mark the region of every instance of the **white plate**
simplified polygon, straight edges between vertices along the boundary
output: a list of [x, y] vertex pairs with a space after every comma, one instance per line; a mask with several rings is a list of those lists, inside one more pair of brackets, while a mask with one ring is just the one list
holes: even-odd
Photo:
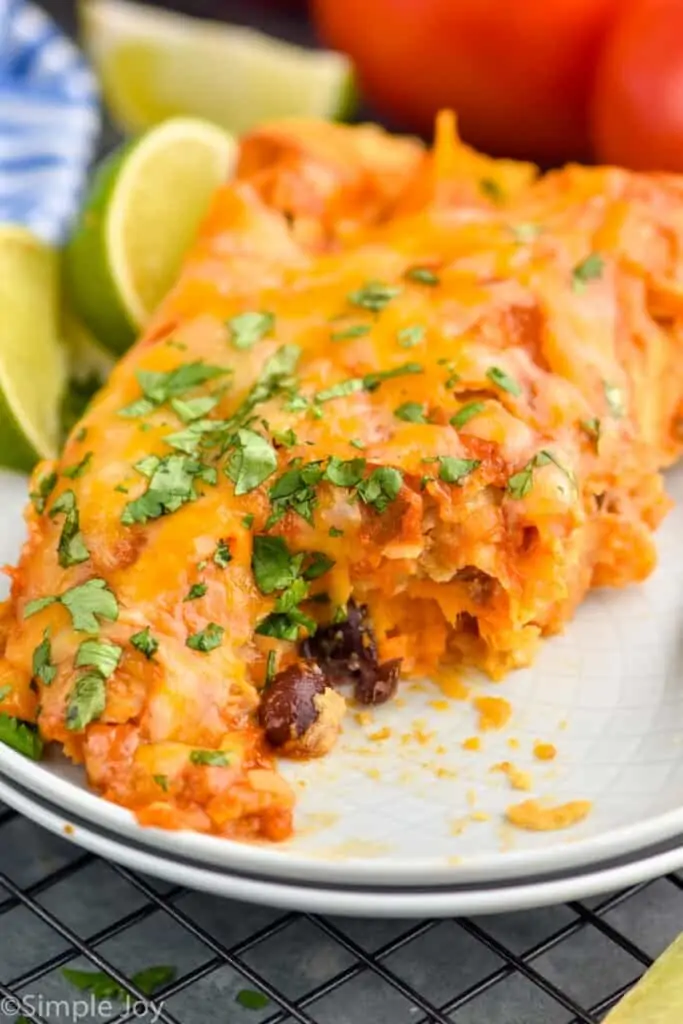
[[[287, 776], [301, 784], [295, 839], [280, 845], [244, 845], [193, 834], [140, 829], [129, 814], [87, 792], [80, 772], [59, 758], [36, 766], [0, 745], [0, 772], [58, 807], [122, 838], [201, 863], [269, 877], [357, 885], [382, 883], [399, 886], [491, 882], [574, 869], [641, 849], [683, 833], [683, 485], [683, 469], [670, 474], [669, 489], [678, 503], [659, 534], [661, 566], [645, 585], [591, 595], [564, 636], [546, 641], [533, 668], [512, 674], [502, 685], [473, 679], [474, 690], [507, 697], [515, 711], [508, 729], [484, 736], [482, 753], [466, 753], [461, 747], [462, 738], [476, 734], [476, 717], [469, 702], [453, 700], [445, 711], [431, 705], [442, 696], [432, 687], [404, 687], [402, 702], [375, 710], [372, 725], [361, 725], [351, 716], [341, 742], [329, 758], [307, 764], [282, 764]], [[581, 825], [560, 833], [527, 833], [504, 826], [504, 807], [532, 795], [555, 801], [592, 799], [594, 811]], [[0, 474], [0, 561], [15, 562], [23, 532], [21, 514], [26, 488], [23, 479]], [[512, 792], [506, 777], [490, 768], [503, 759], [532, 774], [533, 792]], [[536, 739], [555, 743], [559, 753], [555, 762], [535, 762], [531, 749]], [[368, 738], [386, 727], [387, 739]]]
[[352, 916], [416, 918], [495, 914], [544, 906], [590, 897], [651, 880], [683, 867], [683, 845], [665, 843], [627, 859], [545, 880], [526, 879], [497, 885], [466, 885], [457, 883], [436, 889], [427, 887], [410, 887], [395, 889], [340, 887], [323, 883], [275, 882], [256, 876], [242, 875], [150, 852], [136, 843], [123, 842], [116, 836], [63, 815], [59, 809], [0, 779], [0, 799], [43, 827], [93, 853], [137, 871], [177, 884], [218, 896], [303, 912]]

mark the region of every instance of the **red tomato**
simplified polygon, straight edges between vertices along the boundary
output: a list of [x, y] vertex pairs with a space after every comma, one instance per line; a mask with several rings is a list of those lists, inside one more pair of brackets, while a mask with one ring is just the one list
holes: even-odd
[[641, 170], [666, 170], [683, 172], [683, 0], [631, 0], [617, 18], [607, 39], [598, 65], [592, 112], [593, 135], [599, 160]]
[[550, 161], [585, 157], [589, 151], [588, 108], [595, 62], [613, 12], [627, 0], [313, 0], [313, 12], [325, 43], [349, 53], [357, 64], [362, 86], [369, 100], [382, 112], [415, 129], [430, 133], [435, 113], [444, 106], [456, 109], [463, 138], [487, 152]]

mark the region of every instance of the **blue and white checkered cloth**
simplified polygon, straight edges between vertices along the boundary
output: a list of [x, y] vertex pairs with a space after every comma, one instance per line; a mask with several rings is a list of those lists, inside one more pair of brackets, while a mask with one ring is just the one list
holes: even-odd
[[78, 207], [97, 140], [100, 123], [98, 94], [96, 80], [79, 50], [44, 12], [28, 0], [0, 0], [0, 222], [21, 223], [52, 244], [61, 242]]

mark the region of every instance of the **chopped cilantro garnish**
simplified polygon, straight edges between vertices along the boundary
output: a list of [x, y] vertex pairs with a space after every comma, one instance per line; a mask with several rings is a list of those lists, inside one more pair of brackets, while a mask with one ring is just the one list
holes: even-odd
[[196, 583], [191, 586], [189, 591], [184, 600], [186, 602], [192, 601], [202, 597], [206, 594], [208, 588], [205, 583]]
[[256, 634], [284, 640], [295, 641], [299, 638], [300, 628], [304, 628], [310, 633], [315, 631], [316, 627], [315, 620], [295, 609], [290, 612], [282, 614], [274, 612], [265, 617], [257, 626], [255, 630]]
[[287, 511], [291, 509], [308, 522], [312, 522], [314, 509], [317, 503], [316, 486], [323, 477], [323, 468], [319, 461], [285, 471], [270, 488], [269, 493], [272, 510], [265, 527], [269, 529], [283, 518]]
[[344, 531], [334, 526], [329, 529], [328, 533], [331, 538], [338, 538], [344, 535]]
[[364, 390], [364, 380], [361, 378], [350, 378], [322, 390], [315, 395], [315, 400], [319, 403], [324, 403], [333, 399], [345, 397], [356, 392]]
[[322, 552], [311, 552], [311, 561], [306, 566], [303, 571], [303, 575], [306, 580], [311, 581], [320, 577], [329, 571], [335, 564], [334, 560]]
[[162, 372], [143, 370], [138, 371], [136, 375], [144, 396], [119, 411], [119, 415], [129, 418], [137, 418], [147, 414], [160, 405], [183, 394], [190, 389], [231, 372], [228, 368], [208, 365], [201, 361], [182, 364], [169, 372]]
[[99, 718], [103, 712], [106, 705], [106, 691], [105, 678], [97, 671], [92, 671], [84, 674], [78, 678], [72, 690], [67, 703], [65, 723], [68, 730], [75, 731], [81, 731], [89, 724]]
[[599, 253], [593, 252], [582, 261], [575, 266], [572, 272], [572, 288], [575, 293], [580, 293], [584, 291], [587, 283], [593, 280], [600, 278], [605, 265], [605, 261]]
[[255, 518], [254, 514], [248, 512], [242, 519], [242, 524], [244, 528], [249, 530], [252, 526]]
[[230, 760], [229, 756], [225, 751], [211, 750], [193, 750], [190, 754], [190, 760], [192, 764], [200, 766], [226, 767], [230, 765]]
[[0, 742], [21, 754], [35, 761], [41, 760], [43, 752], [43, 742], [34, 726], [15, 717], [2, 713], [0, 717]]
[[427, 418], [424, 413], [424, 408], [422, 403], [407, 401], [394, 410], [394, 415], [400, 420], [413, 423], [427, 423]]
[[260, 1010], [264, 1009], [270, 1005], [270, 999], [263, 993], [259, 991], [247, 989], [242, 989], [237, 994], [235, 1001], [244, 1008], [250, 1010]]
[[186, 646], [196, 651], [207, 653], [213, 650], [221, 645], [225, 629], [216, 623], [209, 623], [206, 628], [189, 636], [186, 641]]
[[403, 478], [400, 471], [392, 467], [378, 467], [365, 479], [357, 487], [357, 493], [363, 502], [371, 506], [379, 513], [383, 513], [391, 502], [395, 500], [402, 486]]
[[78, 463], [72, 466], [64, 468], [63, 475], [70, 479], [74, 479], [82, 476], [87, 470], [92, 459], [94, 453], [89, 450]]
[[118, 645], [107, 640], [91, 638], [81, 643], [77, 652], [75, 662], [75, 667], [89, 667], [97, 670], [105, 679], [112, 675], [119, 663], [122, 653], [122, 648]]
[[241, 350], [250, 348], [272, 331], [275, 318], [271, 312], [263, 312], [250, 311], [234, 316], [226, 322], [231, 334], [231, 341], [234, 347]]
[[234, 440], [236, 447], [228, 462], [225, 470], [227, 475], [235, 485], [235, 495], [241, 496], [255, 489], [276, 471], [278, 463], [277, 454], [269, 441], [260, 434], [249, 429], [244, 428], [237, 431]]
[[366, 466], [366, 460], [363, 458], [356, 458], [348, 460], [342, 460], [335, 456], [330, 458], [324, 474], [324, 478], [335, 486], [346, 487], [353, 487], [361, 482]]
[[39, 680], [46, 686], [50, 686], [54, 680], [57, 672], [57, 669], [52, 660], [50, 637], [50, 632], [47, 628], [43, 634], [43, 639], [34, 650], [32, 658], [32, 677]]
[[371, 330], [371, 326], [366, 324], [355, 324], [344, 329], [338, 330], [331, 333], [330, 338], [334, 342], [358, 338], [367, 335]]
[[366, 446], [359, 438], [354, 438], [349, 441], [350, 446], [358, 450], [364, 450]]
[[295, 446], [299, 443], [297, 436], [293, 429], [289, 428], [283, 432], [273, 431], [272, 436], [275, 444], [287, 448]]
[[38, 515], [44, 512], [47, 500], [57, 484], [57, 474], [53, 472], [41, 477], [37, 483], [37, 489], [29, 494]]
[[462, 480], [479, 467], [481, 460], [474, 460], [464, 459], [448, 456], [441, 456], [437, 458], [440, 465], [439, 472], [439, 478], [446, 483], [452, 483], [459, 484]]
[[527, 496], [531, 490], [533, 481], [533, 473], [534, 469], [553, 463], [564, 473], [572, 486], [576, 488], [576, 482], [573, 476], [557, 459], [549, 450], [541, 450], [521, 470], [509, 478], [507, 485], [507, 491], [513, 498], [520, 500]]
[[126, 504], [121, 517], [121, 522], [126, 525], [146, 522], [174, 512], [184, 504], [194, 500], [197, 496], [194, 485], [196, 480], [200, 479], [208, 483], [215, 483], [215, 470], [187, 456], [179, 454], [171, 454], [158, 460], [153, 456], [137, 464], [137, 469], [143, 468], [144, 475], [149, 475], [148, 489], [138, 498]]
[[414, 362], [408, 362], [388, 370], [366, 374], [362, 379], [365, 390], [373, 391], [383, 382], [387, 380], [405, 375], [419, 374], [424, 372], [424, 368], [421, 364]]
[[60, 514], [65, 514], [61, 533], [58, 544], [58, 559], [60, 566], [66, 568], [87, 561], [90, 555], [80, 531], [79, 518], [75, 494], [72, 490], [64, 491], [52, 506], [49, 513], [51, 519]]
[[515, 396], [522, 395], [522, 390], [518, 382], [498, 367], [492, 366], [486, 373], [486, 377], [497, 387]]
[[479, 185], [480, 189], [483, 194], [494, 202], [498, 203], [502, 201], [504, 197], [504, 193], [498, 182], [494, 179], [486, 177], [479, 180]]
[[405, 271], [405, 277], [414, 282], [430, 286], [436, 286], [440, 283], [440, 279], [432, 268], [425, 266], [414, 266]]
[[8, 684], [0, 687], [0, 703], [6, 700], [6, 699], [13, 691], [13, 687]]
[[280, 347], [267, 361], [259, 377], [240, 406], [232, 415], [230, 423], [236, 425], [241, 425], [249, 418], [255, 408], [260, 404], [267, 401], [283, 391], [291, 391], [294, 385], [293, 373], [301, 356], [301, 348], [291, 343]]
[[97, 617], [114, 622], [118, 617], [118, 604], [115, 596], [103, 579], [95, 578], [71, 588], [61, 595], [44, 597], [28, 602], [24, 610], [24, 618], [28, 618], [55, 603], [61, 603], [70, 613], [74, 630], [90, 633], [97, 633], [99, 626]]
[[156, 653], [159, 647], [159, 643], [151, 634], [150, 626], [136, 633], [130, 637], [130, 641], [133, 647], [140, 651], [150, 661]]
[[169, 792], [169, 780], [167, 775], [159, 774], [154, 774], [153, 777], [153, 781], [165, 792]]
[[114, 487], [114, 491], [120, 493], [127, 494], [129, 493], [129, 489], [123, 485], [119, 484]]
[[461, 429], [473, 418], [481, 413], [485, 408], [485, 403], [480, 401], [472, 401], [461, 407], [459, 411], [450, 419], [450, 424], [457, 429]]
[[232, 556], [228, 542], [222, 539], [220, 539], [217, 544], [213, 557], [213, 561], [219, 568], [224, 569], [232, 560]]
[[413, 325], [400, 329], [397, 333], [398, 344], [404, 348], [411, 348], [416, 346], [424, 339], [425, 333], [425, 327], [421, 325]]
[[622, 418], [626, 413], [626, 406], [623, 391], [618, 387], [607, 382], [603, 382], [603, 387], [606, 401], [611, 414], [616, 418]]
[[272, 683], [277, 673], [277, 654], [275, 650], [272, 650], [268, 652], [265, 676], [264, 682], [264, 686], [267, 687]]
[[352, 305], [375, 312], [383, 310], [390, 301], [401, 294], [402, 289], [397, 286], [391, 286], [378, 281], [369, 281], [360, 288], [349, 293], [347, 297], [348, 302]]
[[268, 595], [275, 591], [287, 588], [299, 574], [303, 560], [303, 555], [292, 556], [283, 537], [274, 537], [262, 535], [256, 535], [253, 541], [252, 569], [256, 583], [261, 593]]
[[200, 396], [195, 398], [184, 400], [177, 398], [171, 399], [171, 406], [183, 423], [187, 424], [192, 423], [206, 416], [209, 412], [213, 410], [218, 403], [219, 399], [214, 396]]

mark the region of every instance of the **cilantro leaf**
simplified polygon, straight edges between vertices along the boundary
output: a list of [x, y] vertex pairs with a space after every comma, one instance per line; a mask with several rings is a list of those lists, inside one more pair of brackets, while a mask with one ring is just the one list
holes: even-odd
[[576, 488], [576, 482], [572, 473], [565, 468], [549, 450], [541, 450], [519, 471], [508, 479], [506, 491], [515, 499], [520, 500], [524, 498], [530, 493], [533, 482], [533, 471], [552, 462], [564, 473], [572, 486]]
[[10, 684], [0, 687], [0, 703], [6, 700], [6, 698], [13, 692], [13, 688]]
[[270, 999], [263, 993], [259, 991], [247, 989], [243, 989], [237, 993], [235, 1001], [244, 1008], [250, 1010], [259, 1010], [264, 1009], [270, 1005]]
[[596, 417], [580, 421], [580, 425], [587, 435], [593, 440], [596, 452], [598, 450], [598, 446], [601, 435], [601, 421]]
[[137, 468], [143, 465], [146, 472], [151, 472], [148, 488], [140, 497], [126, 504], [121, 517], [121, 522], [125, 525], [145, 522], [176, 511], [184, 504], [194, 500], [197, 496], [194, 486], [195, 479], [202, 479], [210, 483], [215, 483], [215, 470], [211, 467], [207, 467], [185, 455], [173, 454], [160, 459], [153, 469], [153, 457], [138, 464]]
[[398, 344], [404, 348], [411, 348], [416, 346], [424, 339], [425, 333], [425, 327], [421, 325], [413, 325], [400, 329], [397, 333]]
[[232, 317], [226, 322], [230, 332], [232, 345], [239, 350], [249, 349], [273, 330], [275, 318], [271, 312], [265, 312], [249, 311]]
[[424, 412], [423, 404], [415, 402], [407, 401], [394, 410], [394, 414], [398, 419], [406, 422], [419, 423], [423, 424], [428, 422]]
[[261, 593], [270, 594], [277, 590], [283, 590], [293, 582], [298, 573], [302, 559], [295, 560], [291, 554], [284, 539], [280, 537], [273, 537], [265, 535], [256, 535], [253, 539], [252, 568], [255, 581]]
[[601, 277], [605, 264], [603, 257], [598, 252], [593, 252], [575, 266], [572, 272], [572, 289], [575, 293], [579, 294], [585, 291], [586, 284], [592, 280], [598, 279]]
[[73, 587], [63, 593], [58, 599], [70, 612], [74, 630], [95, 634], [98, 630], [98, 617], [110, 621], [116, 621], [118, 617], [118, 605], [115, 595], [108, 587], [105, 580], [97, 577], [82, 584]]
[[282, 519], [288, 510], [294, 511], [306, 521], [312, 523], [314, 510], [317, 504], [316, 485], [322, 480], [324, 471], [320, 462], [314, 462], [285, 471], [270, 488], [269, 495], [272, 511], [266, 523], [266, 530], [270, 528]]
[[344, 397], [363, 390], [365, 386], [362, 378], [349, 378], [320, 391], [315, 396], [316, 402], [323, 403], [337, 398]]
[[204, 629], [194, 634], [190, 634], [186, 640], [186, 646], [189, 648], [199, 652], [206, 653], [210, 652], [221, 645], [225, 631], [223, 627], [215, 623], [209, 623]]
[[288, 344], [280, 347], [267, 361], [259, 377], [250, 390], [243, 402], [233, 414], [230, 422], [237, 425], [244, 423], [259, 404], [267, 401], [282, 391], [293, 387], [294, 383], [293, 374], [301, 355], [301, 348], [293, 344]]
[[153, 996], [158, 990], [172, 982], [178, 973], [175, 967], [163, 965], [158, 965], [146, 968], [135, 974], [131, 979], [134, 986], [138, 989], [145, 995], [149, 997]]
[[3, 712], [0, 716], [0, 742], [21, 754], [35, 761], [41, 760], [43, 751], [43, 742], [35, 727]]
[[366, 460], [360, 457], [347, 460], [342, 460], [332, 455], [324, 472], [324, 479], [336, 486], [343, 487], [353, 487], [358, 485], [362, 479], [366, 466]]
[[392, 467], [378, 467], [364, 480], [357, 485], [357, 493], [363, 502], [371, 506], [379, 513], [383, 513], [391, 502], [395, 500], [399, 493], [403, 482], [402, 472]]
[[310, 633], [314, 632], [317, 626], [315, 620], [304, 614], [298, 608], [286, 613], [280, 613], [274, 612], [265, 617], [257, 626], [255, 630], [256, 634], [295, 642], [299, 636], [300, 628], [304, 628]]
[[119, 411], [120, 416], [136, 418], [151, 411], [156, 407], [178, 396], [195, 387], [231, 372], [228, 368], [208, 365], [201, 361], [182, 364], [170, 371], [163, 372], [140, 370], [136, 375], [144, 397]]
[[344, 535], [344, 531], [336, 527], [332, 526], [329, 530], [328, 533], [331, 538], [338, 538]]
[[213, 561], [219, 568], [224, 569], [232, 560], [232, 556], [228, 542], [222, 539], [218, 541], [213, 557]]
[[329, 571], [335, 564], [334, 560], [322, 552], [312, 552], [310, 562], [303, 571], [303, 576], [306, 580], [311, 581], [320, 577]]
[[191, 587], [187, 595], [184, 599], [184, 602], [195, 600], [204, 596], [208, 589], [206, 583], [194, 583]]
[[440, 456], [438, 459], [440, 465], [439, 474], [439, 478], [446, 483], [454, 483], [458, 484], [467, 476], [479, 467], [481, 463], [480, 460], [474, 460], [462, 459], [449, 456]]
[[333, 342], [358, 338], [367, 335], [371, 330], [371, 326], [367, 324], [355, 324], [343, 329], [331, 333], [330, 338]]
[[82, 731], [86, 726], [100, 717], [106, 707], [106, 687], [104, 677], [97, 671], [92, 671], [84, 674], [78, 678], [70, 694], [66, 710], [66, 728], [72, 731]]
[[424, 284], [430, 286], [436, 286], [440, 283], [440, 279], [436, 272], [431, 268], [426, 266], [414, 266], [405, 271], [406, 278], [417, 283]]
[[87, 561], [90, 555], [80, 531], [79, 518], [75, 493], [71, 490], [67, 490], [59, 497], [50, 510], [49, 514], [50, 518], [63, 513], [65, 517], [58, 543], [58, 561], [60, 566], [66, 568]]
[[424, 368], [421, 364], [413, 362], [408, 362], [388, 370], [366, 374], [363, 378], [363, 385], [366, 390], [373, 391], [384, 381], [397, 377], [410, 374], [419, 374], [424, 372]]
[[[192, 423], [205, 417], [209, 412], [213, 410], [218, 403], [218, 398], [214, 396], [200, 396], [195, 398], [184, 400], [177, 398], [171, 399], [171, 406], [183, 423], [187, 424]], [[207, 421], [212, 424], [215, 421]]]
[[230, 765], [230, 759], [227, 753], [223, 751], [211, 750], [192, 750], [190, 754], [190, 760], [192, 764], [197, 765], [216, 766], [223, 767]]
[[499, 368], [493, 365], [486, 373], [486, 377], [497, 387], [515, 396], [520, 396], [522, 393], [522, 389], [517, 381]]
[[460, 408], [460, 410], [450, 419], [449, 423], [457, 429], [461, 429], [473, 418], [481, 413], [485, 408], [485, 403], [480, 401], [471, 401]]
[[277, 454], [269, 441], [259, 434], [249, 429], [240, 429], [237, 433], [235, 442], [237, 446], [226, 467], [226, 473], [235, 485], [235, 494], [241, 496], [255, 489], [276, 471], [278, 463]]
[[47, 500], [57, 484], [58, 477], [56, 472], [52, 472], [39, 478], [36, 490], [31, 492], [29, 496], [31, 499], [35, 509], [39, 515], [44, 512]]
[[119, 663], [122, 653], [122, 647], [108, 640], [94, 639], [83, 640], [78, 649], [75, 661], [75, 667], [89, 667], [95, 669], [106, 679], [113, 674]]
[[169, 792], [169, 781], [168, 776], [161, 774], [154, 774], [152, 777], [154, 782], [165, 792]]
[[266, 688], [272, 683], [277, 673], [277, 654], [275, 650], [270, 650], [268, 653], [264, 684]]
[[62, 974], [68, 982], [81, 991], [92, 993], [93, 997], [99, 1001], [115, 999], [119, 1000], [125, 998], [125, 992], [117, 982], [102, 971], [91, 971], [62, 968]]
[[133, 647], [140, 651], [148, 660], [151, 660], [159, 648], [159, 643], [151, 634], [149, 625], [143, 630], [136, 633], [130, 637], [130, 641]]
[[349, 293], [347, 297], [348, 302], [352, 305], [375, 312], [382, 311], [391, 300], [401, 294], [402, 288], [395, 286], [391, 286], [378, 281], [368, 281], [361, 287]]
[[38, 613], [51, 605], [58, 602], [59, 598], [55, 596], [47, 596], [27, 602], [24, 609], [24, 619], [30, 618], [33, 615]]
[[50, 637], [50, 630], [45, 628], [42, 641], [38, 644], [33, 653], [32, 660], [32, 677], [39, 680], [46, 686], [50, 686], [54, 680], [57, 673], [57, 669], [52, 660]]
[[81, 477], [87, 470], [94, 454], [92, 451], [88, 451], [78, 463], [72, 466], [63, 469], [63, 475], [71, 479], [75, 479]]

